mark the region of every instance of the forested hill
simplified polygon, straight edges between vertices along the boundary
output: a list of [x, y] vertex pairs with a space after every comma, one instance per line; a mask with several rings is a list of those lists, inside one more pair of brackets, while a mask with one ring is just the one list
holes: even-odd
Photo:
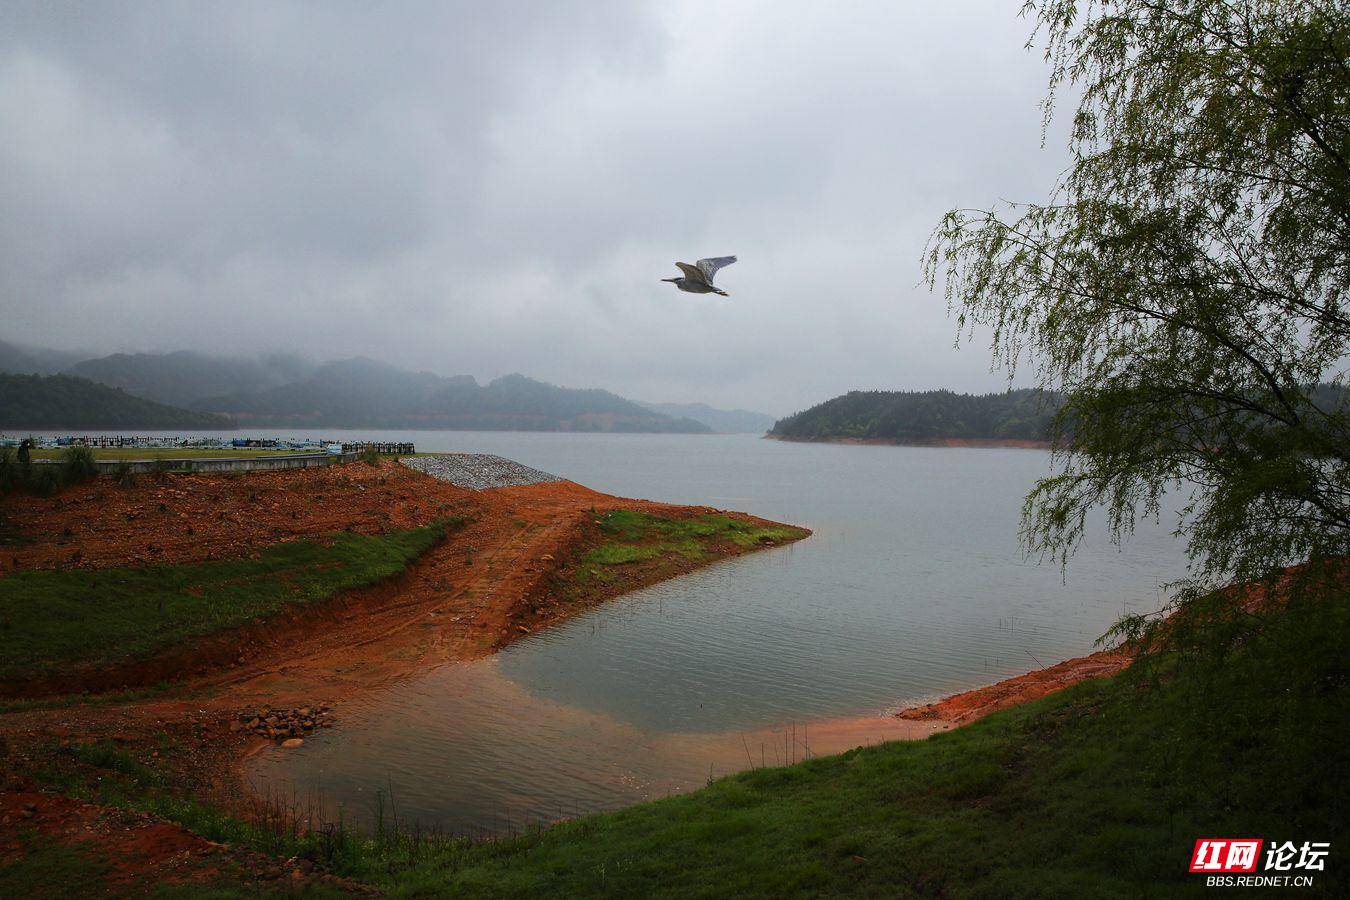
[[302, 380], [261, 391], [244, 392], [199, 400], [192, 405], [197, 409], [231, 415], [242, 425], [318, 427], [361, 427], [555, 431], [707, 433], [711, 429], [699, 422], [658, 413], [604, 390], [563, 388], [517, 375], [507, 375], [482, 386], [471, 376], [444, 377], [428, 372], [412, 372], [368, 359], [360, 358], [327, 363]]
[[769, 432], [770, 436], [799, 440], [851, 440], [908, 443], [936, 443], [946, 441], [1047, 441], [1049, 423], [1060, 402], [1057, 396], [1034, 390], [1022, 390], [981, 395], [960, 394], [945, 390], [918, 392], [882, 391], [853, 391], [778, 421]]
[[178, 408], [131, 395], [123, 391], [82, 378], [65, 375], [21, 375], [0, 373], [0, 429], [141, 429], [179, 428], [186, 429], [229, 429], [234, 424], [228, 417]]

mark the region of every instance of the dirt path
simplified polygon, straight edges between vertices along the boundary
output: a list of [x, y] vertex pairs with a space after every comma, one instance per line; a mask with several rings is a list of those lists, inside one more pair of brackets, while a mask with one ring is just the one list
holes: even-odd
[[543, 557], [561, 558], [576, 535], [578, 524], [591, 510], [633, 504], [568, 483], [485, 491], [472, 523], [444, 544], [428, 552], [395, 584], [381, 587], [324, 610], [333, 627], [288, 627], [293, 643], [234, 670], [192, 684], [194, 695], [238, 706], [264, 701], [275, 705], [319, 699], [331, 702], [436, 664], [483, 655], [509, 638], [522, 601], [538, 591], [542, 576], [552, 569]]

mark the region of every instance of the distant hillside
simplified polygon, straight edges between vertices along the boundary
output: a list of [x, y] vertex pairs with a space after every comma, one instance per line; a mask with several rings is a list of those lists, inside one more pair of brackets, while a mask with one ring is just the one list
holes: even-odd
[[[923, 392], [853, 391], [776, 422], [768, 435], [788, 440], [869, 442], [915, 444], [1002, 442], [1045, 444], [1048, 440], [1050, 422], [1063, 403], [1059, 395], [1028, 389], [984, 395], [959, 394], [944, 390]], [[1304, 385], [1305, 400], [1325, 413], [1343, 416], [1350, 405], [1350, 389], [1334, 384]]]
[[236, 393], [264, 390], [302, 379], [310, 374], [314, 367], [293, 356], [277, 355], [261, 358], [229, 358], [212, 356], [186, 351], [162, 354], [146, 353], [112, 355], [83, 361], [69, 366], [67, 372], [167, 404], [189, 406], [204, 398]]
[[46, 348], [29, 346], [0, 341], [0, 373], [23, 374], [54, 374], [84, 357], [80, 354]]
[[778, 421], [769, 432], [772, 436], [800, 440], [850, 440], [907, 443], [936, 443], [946, 441], [998, 441], [1041, 442], [1047, 439], [1049, 422], [1059, 404], [1058, 398], [1032, 389], [982, 395], [970, 395], [941, 390], [922, 392], [854, 391]]
[[123, 391], [80, 378], [66, 375], [28, 375], [0, 374], [0, 429], [145, 429], [173, 428], [192, 429], [229, 429], [234, 425], [230, 418], [177, 408], [131, 395]]
[[715, 432], [724, 433], [751, 433], [762, 434], [774, 425], [775, 418], [767, 414], [742, 409], [724, 410], [715, 408], [702, 403], [652, 403], [637, 401], [645, 408], [670, 416], [688, 418], [702, 423]]
[[87, 360], [70, 353], [0, 342], [0, 372], [52, 374], [61, 372], [124, 391], [129, 395], [200, 412], [225, 414], [251, 426], [428, 428], [502, 430], [703, 433], [711, 431], [763, 430], [771, 423], [769, 417], [743, 411], [719, 411], [701, 404], [639, 404], [606, 391], [562, 388], [514, 374], [481, 386], [471, 375], [445, 377], [429, 372], [413, 372], [363, 357], [317, 365], [291, 353], [254, 357], [223, 357], [188, 351], [161, 353], [117, 353]]
[[339, 427], [432, 428], [475, 430], [501, 430], [707, 433], [708, 427], [698, 422], [657, 413], [606, 391], [562, 388], [513, 374], [481, 386], [470, 376], [443, 377], [429, 372], [411, 372], [368, 359], [359, 358], [325, 364], [301, 381], [261, 391], [232, 393], [195, 402], [193, 408], [228, 414], [244, 425]]

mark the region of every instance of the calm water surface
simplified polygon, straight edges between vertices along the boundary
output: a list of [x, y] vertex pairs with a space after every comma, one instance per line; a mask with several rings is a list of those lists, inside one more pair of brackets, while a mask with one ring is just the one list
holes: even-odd
[[617, 495], [740, 510], [813, 528], [814, 536], [795, 545], [738, 558], [636, 593], [517, 642], [490, 660], [444, 667], [342, 706], [342, 727], [289, 751], [264, 751], [250, 766], [257, 784], [285, 793], [315, 794], [359, 817], [373, 809], [377, 792], [392, 793], [400, 815], [454, 830], [494, 829], [621, 805], [703, 784], [711, 774], [833, 750], [895, 732], [831, 734], [830, 719], [879, 713], [1083, 654], [1122, 612], [1158, 608], [1159, 585], [1184, 573], [1184, 561], [1167, 525], [1142, 527], [1122, 550], [1110, 545], [1100, 525], [1063, 574], [1055, 564], [1024, 560], [1016, 540], [1021, 499], [1050, 460], [1044, 451], [790, 444], [746, 436], [593, 435], [448, 432], [361, 432], [362, 437], [416, 441], [418, 449], [496, 453]]

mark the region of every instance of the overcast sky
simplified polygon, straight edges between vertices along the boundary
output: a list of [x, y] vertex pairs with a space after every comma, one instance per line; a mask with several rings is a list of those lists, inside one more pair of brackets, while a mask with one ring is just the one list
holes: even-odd
[[[698, 400], [786, 414], [852, 388], [1001, 388], [983, 342], [957, 348], [943, 298], [920, 287], [919, 256], [928, 233], [946, 208], [1044, 197], [1067, 159], [1057, 131], [1041, 146], [1039, 107], [1048, 75], [1014, 0], [919, 2], [681, 2], [191, 3], [7, 3], [0, 16], [0, 339], [106, 352], [187, 349], [229, 353], [292, 349], [320, 359], [363, 354], [402, 365], [485, 378], [515, 371], [569, 386], [602, 386], [641, 400]], [[718, 276], [730, 298], [680, 293], [658, 279], [678, 274], [672, 262], [727, 253], [741, 258]]]

